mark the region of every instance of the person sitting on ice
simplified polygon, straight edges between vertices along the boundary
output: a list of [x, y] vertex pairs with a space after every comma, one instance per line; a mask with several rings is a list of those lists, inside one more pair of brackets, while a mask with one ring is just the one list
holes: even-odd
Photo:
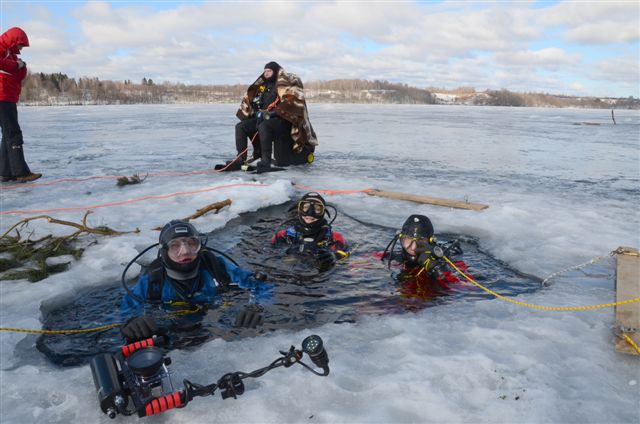
[[[123, 273], [123, 284], [127, 292], [122, 301], [121, 308], [122, 314], [134, 315], [121, 329], [122, 335], [130, 342], [148, 338], [158, 329], [154, 319], [150, 316], [141, 315], [145, 305], [160, 305], [169, 310], [181, 309], [202, 310], [212, 303], [224, 292], [234, 285], [243, 289], [259, 289], [266, 276], [243, 269], [225, 257], [216, 255], [204, 246], [206, 239], [192, 224], [181, 220], [172, 220], [163, 227], [160, 233], [158, 256], [141, 275], [132, 290], [127, 287]], [[254, 328], [262, 322], [261, 309], [255, 305], [249, 305], [240, 311], [236, 319], [236, 326]], [[141, 255], [148, 250], [148, 248], [130, 262], [129, 266]], [[269, 291], [263, 291], [261, 295], [266, 295]]]
[[309, 120], [302, 82], [298, 76], [287, 72], [276, 62], [272, 61], [264, 65], [263, 73], [249, 86], [236, 115], [240, 121], [235, 128], [236, 148], [239, 154], [235, 159], [218, 168], [227, 171], [240, 170], [243, 163], [247, 162], [247, 139], [253, 142], [253, 159], [261, 159], [256, 166], [258, 172], [267, 172], [271, 167], [272, 151], [275, 157], [275, 164], [279, 167], [304, 164], [313, 162], [317, 138]]
[[[444, 257], [462, 255], [462, 250], [457, 242], [438, 244], [434, 235], [434, 228], [429, 218], [423, 215], [411, 215], [406, 220], [400, 230], [387, 246], [384, 252], [379, 255], [380, 259], [388, 261], [388, 267], [391, 268], [392, 262], [400, 264], [401, 270], [397, 277], [401, 294], [413, 297], [420, 297], [427, 298], [450, 289], [449, 285], [461, 281], [449, 269]], [[460, 260], [453, 263], [464, 272], [467, 268], [466, 264]], [[399, 241], [401, 248], [399, 252], [395, 249]]]
[[[296, 221], [294, 225], [276, 232], [273, 236], [271, 242], [272, 246], [288, 246], [287, 253], [306, 253], [315, 259], [321, 270], [325, 270], [333, 266], [337, 260], [345, 259], [349, 256], [347, 243], [342, 235], [338, 232], [333, 230], [331, 225], [336, 218], [337, 212], [333, 206], [327, 204], [322, 196], [315, 192], [309, 192], [302, 196], [297, 204]], [[328, 210], [328, 206], [334, 209], [334, 215], [332, 219]], [[327, 221], [325, 216], [329, 217], [331, 221]]]

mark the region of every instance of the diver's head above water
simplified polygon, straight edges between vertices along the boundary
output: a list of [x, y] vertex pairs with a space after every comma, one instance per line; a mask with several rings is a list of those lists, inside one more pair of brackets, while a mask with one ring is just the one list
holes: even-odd
[[399, 238], [400, 243], [402, 247], [402, 251], [405, 262], [409, 264], [418, 264], [418, 258], [422, 250], [434, 243], [433, 237], [434, 231], [433, 226], [429, 218], [423, 215], [410, 215], [403, 225]]
[[170, 276], [177, 279], [183, 279], [192, 278], [197, 272], [199, 261], [199, 253], [202, 247], [202, 242], [201, 235], [192, 224], [181, 220], [172, 220], [163, 227], [159, 237], [160, 249], [159, 254], [166, 269]]
[[297, 211], [299, 223], [302, 227], [304, 229], [312, 233], [320, 230], [322, 226], [326, 223], [324, 216], [326, 212], [326, 202], [320, 194], [315, 192], [305, 193], [298, 203]]

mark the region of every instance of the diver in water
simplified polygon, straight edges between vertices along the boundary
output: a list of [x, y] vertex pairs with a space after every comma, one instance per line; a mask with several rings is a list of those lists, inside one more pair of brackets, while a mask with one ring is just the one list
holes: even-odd
[[289, 246], [286, 253], [307, 253], [316, 260], [320, 269], [325, 270], [334, 265], [337, 260], [345, 259], [349, 256], [347, 243], [340, 233], [332, 229], [331, 225], [335, 219], [337, 213], [334, 207], [334, 215], [329, 223], [324, 216], [331, 218], [330, 214], [327, 210], [327, 204], [321, 195], [315, 192], [311, 192], [304, 195], [297, 204], [297, 220], [294, 225], [276, 232], [271, 241], [273, 246]]
[[[392, 260], [403, 265], [397, 281], [401, 284], [400, 289], [401, 294], [411, 297], [418, 297], [427, 298], [450, 289], [449, 284], [461, 281], [454, 274], [449, 271], [444, 257], [448, 257], [462, 254], [462, 250], [457, 242], [438, 244], [434, 235], [434, 228], [429, 218], [423, 215], [412, 215], [407, 218], [400, 231], [391, 241], [381, 256], [381, 260], [387, 260], [390, 269]], [[462, 261], [455, 261], [456, 266], [466, 271], [467, 267]], [[401, 248], [400, 253], [394, 248], [399, 241]]]
[[[133, 290], [126, 285], [125, 276], [128, 267], [140, 256], [155, 245], [151, 246], [142, 252], [128, 265], [123, 274], [123, 284], [127, 292], [122, 301], [121, 310], [128, 315], [136, 315], [124, 324], [120, 333], [130, 342], [145, 339], [158, 332], [158, 328], [152, 316], [141, 315], [144, 304], [158, 304], [168, 309], [182, 309], [201, 310], [203, 306], [213, 303], [221, 292], [228, 290], [232, 285], [245, 289], [256, 289], [266, 277], [262, 274], [244, 270], [228, 259], [217, 255], [204, 246], [206, 239], [193, 225], [181, 220], [172, 220], [164, 226], [160, 233], [158, 257], [153, 261], [139, 278]], [[254, 328], [262, 322], [260, 308], [255, 305], [248, 305], [236, 316], [236, 326]]]

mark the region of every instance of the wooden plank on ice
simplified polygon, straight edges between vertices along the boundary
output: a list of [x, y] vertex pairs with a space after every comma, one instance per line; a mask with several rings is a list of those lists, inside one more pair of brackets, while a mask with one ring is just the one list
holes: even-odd
[[479, 211], [488, 208], [488, 205], [448, 199], [425, 196], [413, 195], [404, 193], [376, 190], [371, 190], [366, 193], [375, 196], [399, 200], [405, 200], [418, 203], [449, 207], [461, 209], [466, 209]]
[[[638, 249], [627, 247], [621, 247], [616, 250], [616, 301], [621, 301], [640, 297], [640, 258]], [[616, 327], [624, 331], [624, 333], [632, 339], [636, 345], [640, 346], [640, 302], [633, 303], [616, 306]], [[622, 338], [617, 338], [616, 343], [616, 350], [619, 352], [639, 355], [633, 346]]]

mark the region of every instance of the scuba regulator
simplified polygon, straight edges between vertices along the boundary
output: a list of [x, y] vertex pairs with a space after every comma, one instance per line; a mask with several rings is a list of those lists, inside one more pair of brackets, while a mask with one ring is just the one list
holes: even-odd
[[[397, 232], [393, 238], [386, 247], [381, 259], [387, 259], [387, 268], [391, 269], [391, 263], [393, 259], [400, 259], [406, 265], [413, 267], [420, 267], [435, 277], [447, 263], [441, 259], [445, 256], [463, 254], [458, 240], [441, 243], [435, 238], [433, 226], [429, 218], [423, 215], [410, 215], [403, 225], [401, 230]], [[400, 257], [394, 254], [397, 243], [401, 245], [401, 252]]]
[[[265, 367], [249, 372], [235, 372], [224, 374], [216, 383], [202, 385], [183, 380], [183, 389], [175, 390], [168, 367], [172, 361], [165, 354], [162, 348], [165, 339], [157, 336], [121, 347], [115, 354], [105, 353], [93, 357], [90, 362], [90, 366], [101, 410], [113, 420], [118, 414], [129, 416], [136, 414], [140, 417], [154, 415], [175, 408], [183, 408], [196, 397], [213, 395], [218, 389], [223, 399], [234, 398], [244, 393], [243, 379], [260, 377], [275, 368], [282, 367], [287, 368], [297, 363], [319, 376], [327, 376], [329, 372], [329, 359], [321, 338], [316, 335], [310, 335], [303, 340], [300, 351], [292, 345], [288, 351], [280, 351], [281, 356]], [[319, 372], [301, 361], [305, 352], [316, 367], [321, 368], [323, 372]]]

